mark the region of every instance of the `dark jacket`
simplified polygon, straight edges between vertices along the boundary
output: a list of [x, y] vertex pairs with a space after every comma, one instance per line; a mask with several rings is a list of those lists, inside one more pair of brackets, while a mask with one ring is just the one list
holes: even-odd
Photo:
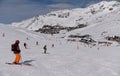
[[45, 50], [47, 50], [47, 46], [46, 45], [42, 48]]
[[15, 50], [13, 51], [15, 54], [19, 54], [21, 52], [19, 46], [19, 44], [17, 43], [14, 44]]

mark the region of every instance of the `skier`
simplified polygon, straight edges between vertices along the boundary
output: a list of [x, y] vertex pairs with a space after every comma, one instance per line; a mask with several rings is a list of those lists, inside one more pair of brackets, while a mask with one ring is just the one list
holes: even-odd
[[47, 46], [45, 44], [43, 48], [44, 50], [45, 55], [46, 54], [47, 48]]
[[26, 39], [27, 40], [29, 40], [28, 36]]
[[24, 48], [27, 49], [27, 45], [28, 44], [24, 43]]
[[52, 44], [52, 49], [54, 46], [54, 44]]
[[19, 64], [20, 58], [21, 60], [21, 54], [20, 56], [21, 49], [20, 51], [19, 45], [20, 41], [18, 40], [17, 39], [13, 45], [12, 43], [12, 49], [11, 49], [15, 55], [15, 58], [13, 63], [15, 64]]
[[2, 37], [5, 37], [5, 33], [4, 34], [3, 32]]
[[38, 41], [36, 41], [36, 45], [38, 45]]

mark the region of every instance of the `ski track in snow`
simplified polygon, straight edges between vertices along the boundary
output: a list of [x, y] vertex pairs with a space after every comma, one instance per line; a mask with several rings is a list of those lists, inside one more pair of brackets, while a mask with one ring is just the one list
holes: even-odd
[[40, 36], [30, 33], [26, 32], [26, 31], [21, 29], [17, 29], [17, 31], [23, 32], [24, 34], [28, 34], [27, 35], [32, 37], [36, 39], [40, 38]]

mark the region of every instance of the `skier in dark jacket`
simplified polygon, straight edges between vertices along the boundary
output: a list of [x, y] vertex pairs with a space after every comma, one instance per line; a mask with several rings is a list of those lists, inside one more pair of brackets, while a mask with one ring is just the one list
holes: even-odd
[[27, 45], [28, 44], [24, 43], [24, 48], [27, 49]]
[[20, 41], [18, 40], [17, 39], [13, 45], [14, 45], [14, 50], [11, 50], [14, 52], [15, 56], [14, 63], [17, 64], [19, 63], [21, 57], [20, 53], [21, 51], [19, 47], [19, 45]]
[[45, 55], [46, 54], [47, 48], [46, 44], [43, 48], [44, 50]]
[[38, 41], [36, 41], [36, 45], [38, 45]]

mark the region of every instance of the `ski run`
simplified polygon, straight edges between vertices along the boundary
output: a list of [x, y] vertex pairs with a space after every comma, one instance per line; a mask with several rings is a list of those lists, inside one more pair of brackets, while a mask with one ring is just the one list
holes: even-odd
[[[9, 26], [2, 26], [1, 24], [0, 29], [1, 27], [0, 31], [1, 35], [0, 40], [1, 47], [0, 45], [0, 65], [1, 69], [0, 70], [0, 76], [44, 76], [119, 76], [120, 74], [120, 53], [119, 55], [120, 51], [119, 52], [120, 46], [116, 43], [113, 44], [115, 45], [107, 46], [98, 46], [100, 45], [93, 46], [91, 47], [80, 42], [74, 42], [65, 40], [67, 39], [62, 38], [58, 35], [52, 35], [54, 36], [43, 34], [37, 33], [23, 29], [19, 28], [14, 29], [16, 28]], [[21, 40], [20, 41], [21, 54], [22, 58], [21, 57], [21, 62], [27, 62], [33, 65], [34, 66], [25, 66], [7, 65], [4, 63], [9, 62], [13, 62], [15, 56], [11, 50], [10, 49], [10, 45], [17, 39]], [[44, 51], [43, 48], [44, 45], [47, 45], [47, 53], [45, 54], [42, 52]], [[23, 47], [23, 43], [26, 42], [27, 44], [28, 49], [26, 49]], [[5, 36], [3, 38], [2, 34], [4, 31]], [[40, 44], [36, 45], [36, 41], [40, 42], [38, 43]], [[54, 47], [52, 47], [52, 44], [54, 44]]]

